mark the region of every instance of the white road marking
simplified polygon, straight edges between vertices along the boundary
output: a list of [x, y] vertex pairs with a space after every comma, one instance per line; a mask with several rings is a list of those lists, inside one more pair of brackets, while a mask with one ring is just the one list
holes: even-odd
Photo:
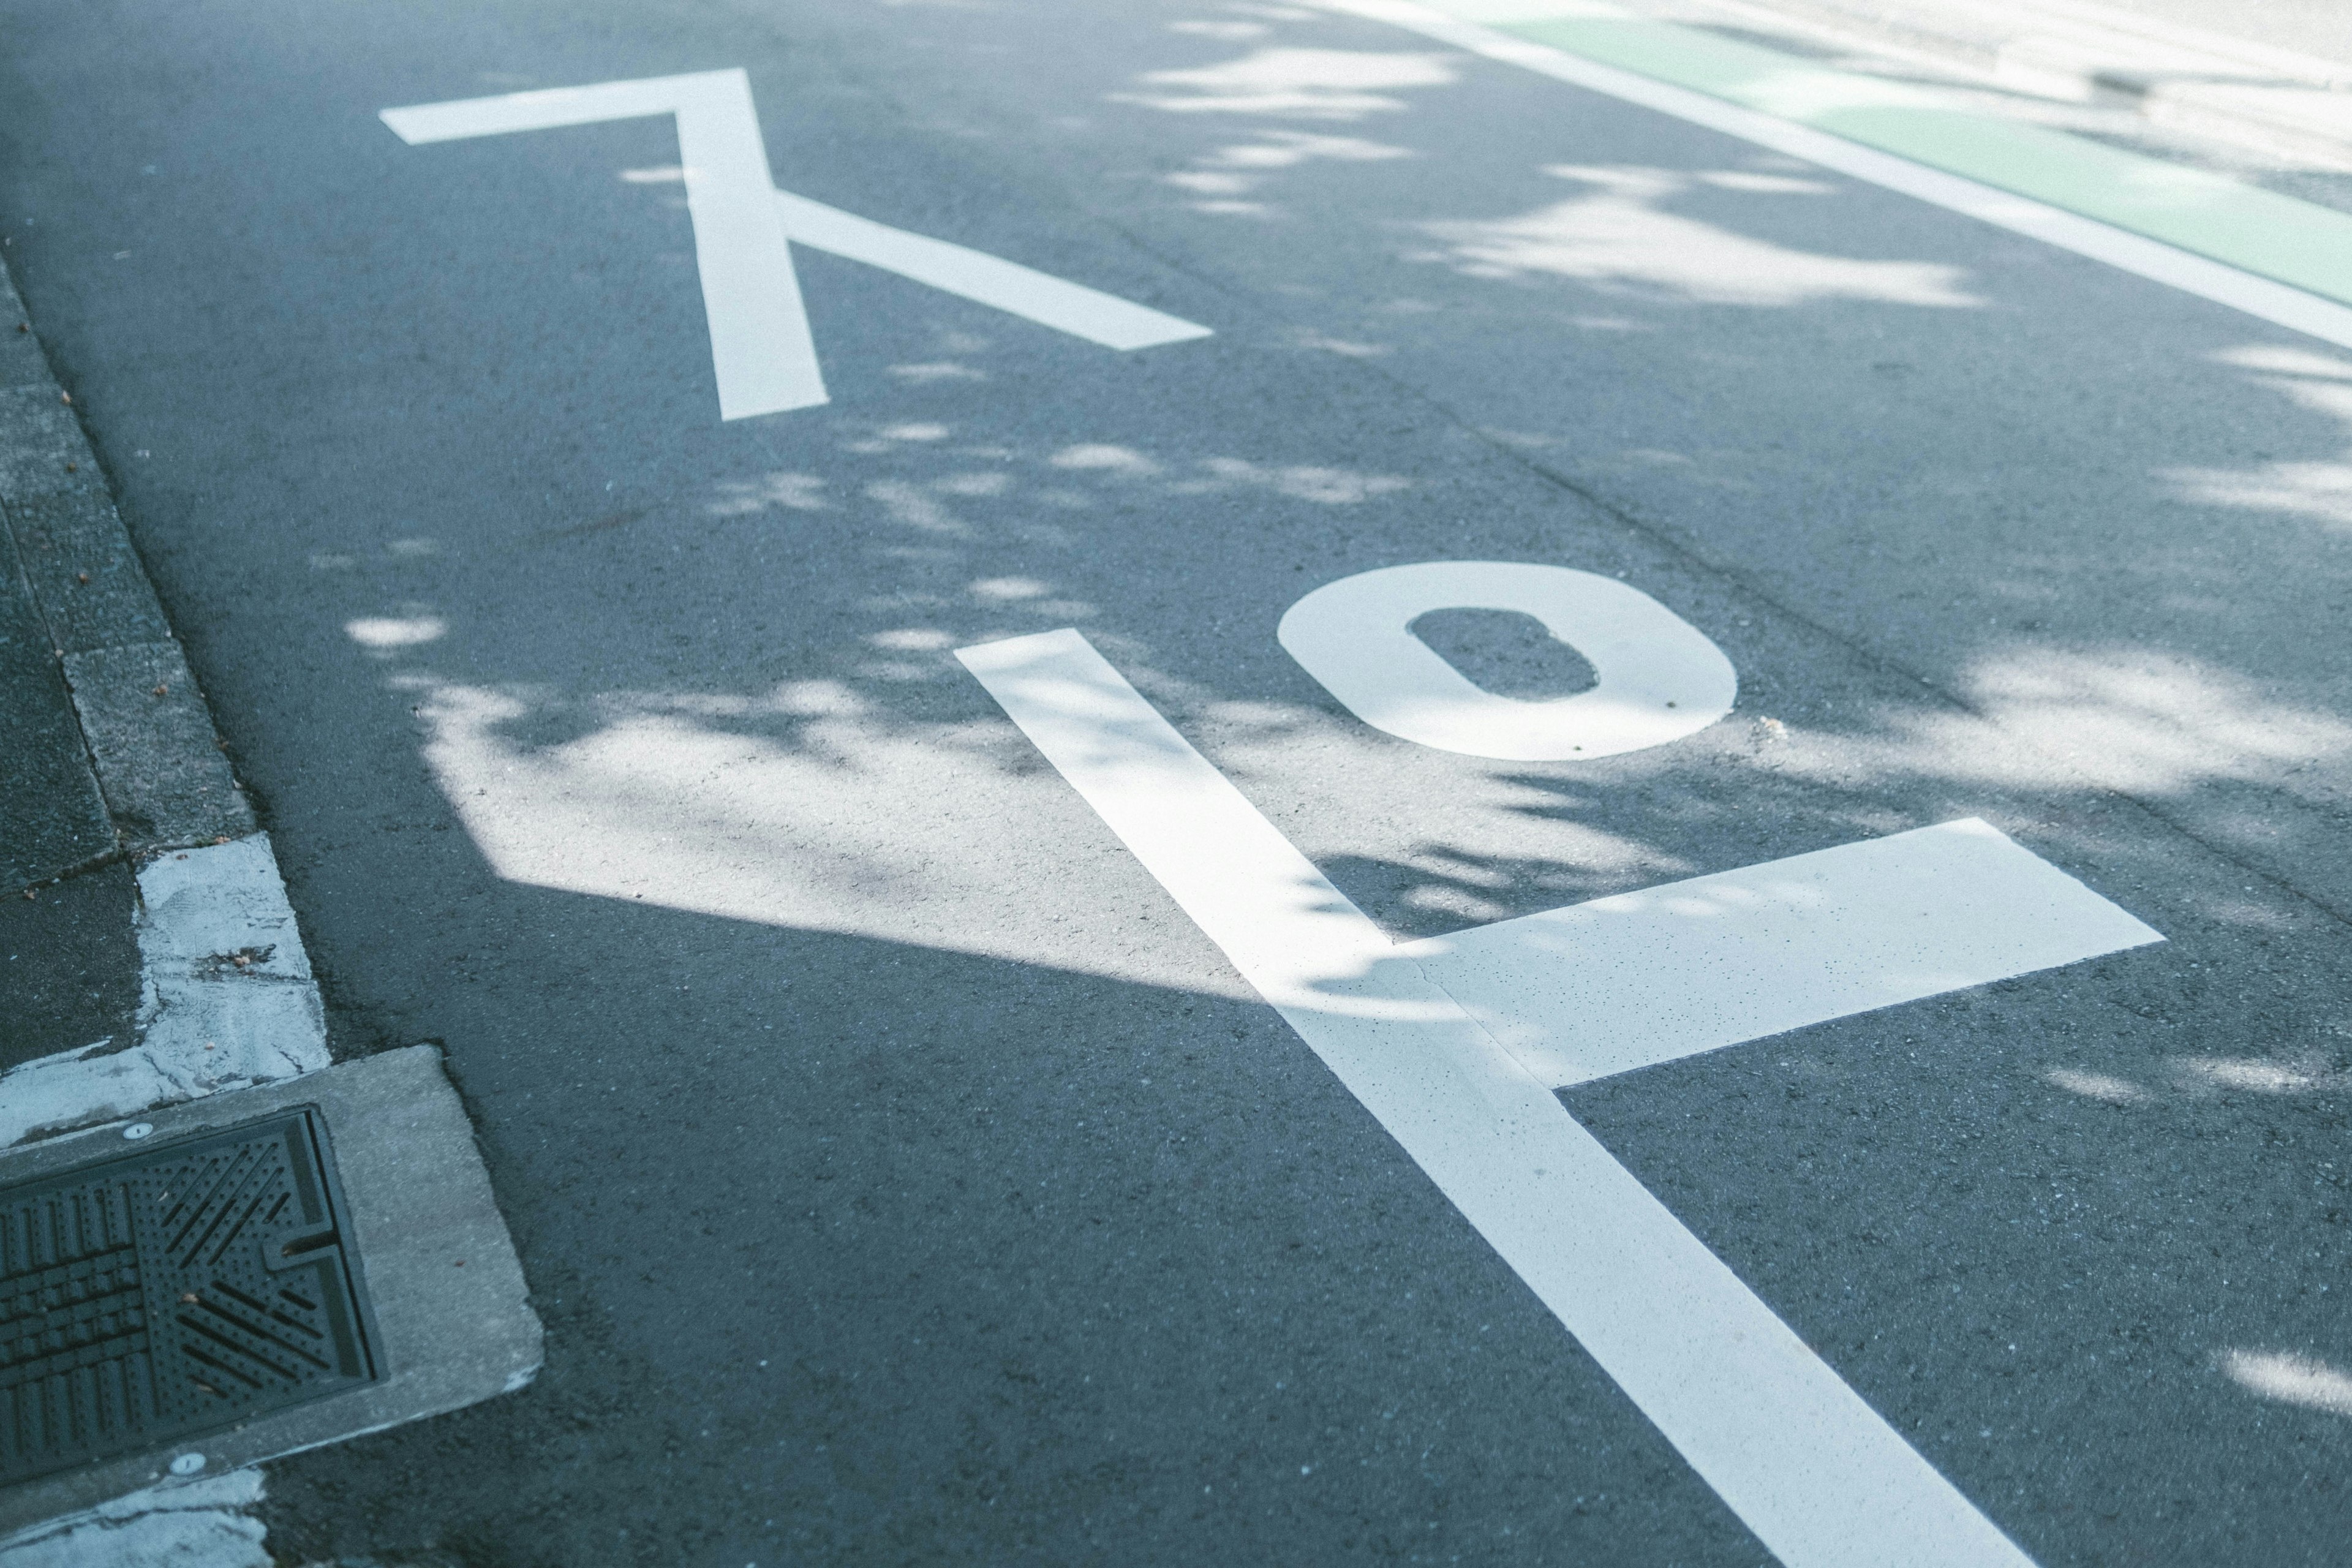
[[1401, 949], [1546, 1084], [1565, 1087], [1871, 1010], [2163, 941], [2162, 935], [1983, 822], [1970, 818], [1588, 902], [1404, 945]]
[[380, 118], [411, 145], [664, 114], [674, 114], [722, 418], [729, 421], [822, 405], [828, 400], [778, 206], [747, 75], [740, 68], [383, 110]]
[[1324, 8], [1399, 26], [1479, 56], [1516, 66], [1694, 123], [2042, 241], [2321, 340], [2352, 348], [2352, 309], [2126, 230], [1681, 87], [1646, 78], [1452, 16], [1410, 0], [1317, 0]]
[[406, 142], [416, 144], [666, 114], [675, 117], [722, 419], [730, 421], [824, 405], [829, 400], [789, 247], [793, 240], [875, 266], [1118, 351], [1212, 336], [1210, 329], [969, 248], [892, 228], [774, 187], [747, 76], [740, 68], [383, 110], [379, 118]]
[[895, 228], [779, 189], [775, 195], [791, 240], [878, 268], [1114, 350], [1128, 351], [1211, 336], [1213, 330], [982, 252]]
[[[1518, 761], [1594, 759], [1665, 743], [1706, 728], [1730, 710], [1738, 696], [1735, 668], [1708, 637], [1643, 592], [1609, 577], [1552, 565], [1485, 562], [1431, 562], [1380, 569], [1337, 580], [1304, 595], [1283, 616], [1276, 634], [1285, 649], [1360, 719], [1375, 729], [1422, 744], [1460, 753]], [[1591, 663], [1598, 679], [1591, 690], [1550, 701], [1511, 700], [1480, 689], [1409, 629], [1419, 616], [1448, 607], [1511, 610], [1531, 616]]]
[[1063, 630], [966, 648], [958, 655], [1034, 744], [1769, 1549], [1792, 1568], [2020, 1568], [2030, 1561], [1830, 1369], [1576, 1121], [1555, 1096], [1361, 913], [1075, 631]]

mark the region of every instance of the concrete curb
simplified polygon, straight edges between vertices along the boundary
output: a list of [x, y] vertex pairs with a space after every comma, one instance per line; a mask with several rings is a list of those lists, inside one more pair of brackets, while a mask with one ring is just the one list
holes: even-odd
[[[43, 838], [47, 864], [7, 860], [28, 889], [127, 857], [138, 860], [142, 996], [134, 1049], [107, 1041], [26, 1063], [0, 1076], [0, 1146], [33, 1141], [170, 1103], [317, 1070], [330, 1063], [320, 1000], [270, 848], [221, 748], [209, 711], [114, 504], [67, 395], [51, 374], [4, 263], [0, 263], [0, 564], [12, 556], [48, 643], [53, 679], [61, 679], [86, 767], [82, 778], [53, 781], [58, 789], [95, 793], [102, 808]], [[21, 656], [0, 677], [42, 678]]]
[[42, 861], [9, 865], [20, 885], [34, 887], [119, 858], [245, 837], [256, 830], [254, 815], [224, 755], [204, 700], [110, 495], [101, 471], [65, 393], [47, 366], [5, 264], [0, 264], [0, 526], [8, 536], [0, 568], [14, 567], [37, 607], [80, 731], [110, 829], [104, 839], [59, 845]]
[[0, 771], [0, 779], [39, 808], [26, 846], [0, 845], [0, 888], [31, 889], [126, 858], [135, 860], [141, 985], [135, 1039], [125, 1048], [110, 1039], [24, 1063], [0, 1077], [0, 1179], [14, 1183], [100, 1157], [111, 1146], [100, 1127], [142, 1116], [157, 1133], [224, 1126], [298, 1102], [316, 1107], [340, 1144], [354, 1265], [368, 1278], [389, 1371], [371, 1387], [258, 1418], [205, 1439], [194, 1483], [175, 1480], [167, 1452], [123, 1456], [0, 1489], [0, 1568], [58, 1568], [96, 1562], [173, 1568], [266, 1568], [257, 1462], [468, 1405], [523, 1386], [538, 1369], [541, 1331], [465, 1111], [432, 1047], [410, 1047], [331, 1067], [321, 1001], [268, 838], [257, 825], [66, 393], [49, 371], [4, 263], [0, 263], [0, 573], [15, 572], [22, 595], [0, 581], [0, 679], [22, 682], [27, 716], [0, 727], [0, 763], [19, 734], [37, 764]]
[[141, 957], [141, 997], [135, 1045], [124, 1050], [110, 1040], [26, 1062], [0, 1076], [0, 1150], [134, 1116], [151, 1109], [322, 1070], [330, 1065], [321, 1003], [266, 833], [157, 856], [138, 870], [139, 906], [134, 923]]

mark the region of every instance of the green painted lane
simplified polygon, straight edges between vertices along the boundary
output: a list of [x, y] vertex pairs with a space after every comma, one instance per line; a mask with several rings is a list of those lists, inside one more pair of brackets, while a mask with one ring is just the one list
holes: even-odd
[[2114, 226], [2339, 302], [2352, 304], [2352, 216], [2212, 174], [1954, 106], [1930, 89], [1874, 79], [1685, 26], [1652, 21], [1590, 3], [1501, 7], [1476, 0], [1435, 0], [1435, 10], [1591, 61], [1696, 91]]

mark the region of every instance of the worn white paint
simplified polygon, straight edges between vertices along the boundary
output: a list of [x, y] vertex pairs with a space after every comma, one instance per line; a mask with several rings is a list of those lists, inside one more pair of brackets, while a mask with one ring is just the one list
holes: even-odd
[[138, 875], [141, 906], [134, 923], [142, 958], [142, 995], [136, 1042], [118, 1052], [109, 1041], [34, 1060], [0, 1076], [0, 1147], [58, 1131], [124, 1119], [152, 1107], [318, 1069], [329, 1064], [320, 1000], [267, 835], [257, 834], [228, 843], [167, 854], [142, 867]]
[[0, 1568], [270, 1568], [273, 1559], [264, 1544], [265, 1526], [250, 1511], [263, 1500], [264, 1483], [260, 1470], [248, 1468], [189, 1481], [170, 1483], [130, 1494], [87, 1511], [42, 1523], [0, 1542]]
[[138, 870], [141, 910], [136, 930], [142, 964], [140, 1045], [194, 1063], [226, 1051], [240, 1061], [236, 1076], [258, 1081], [327, 1066], [323, 1012], [307, 955], [268, 836], [257, 833], [236, 841], [163, 855]]

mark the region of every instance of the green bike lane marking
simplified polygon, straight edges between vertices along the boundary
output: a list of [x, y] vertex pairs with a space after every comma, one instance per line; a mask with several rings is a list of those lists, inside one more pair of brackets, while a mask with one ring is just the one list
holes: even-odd
[[1470, 50], [1650, 106], [2036, 237], [2349, 347], [2352, 343], [2352, 216], [2193, 168], [1961, 108], [1929, 89], [1868, 77], [1685, 26], [1645, 19], [1594, 0], [1323, 0], [1328, 8], [1398, 25]]
[[1927, 90], [1826, 68], [1788, 55], [1690, 28], [1633, 18], [1582, 16], [1508, 25], [1500, 30], [1717, 97], [2115, 225], [2341, 301], [2352, 302], [2352, 216], [2212, 174], [2105, 146], [2062, 132], [1947, 107]]

